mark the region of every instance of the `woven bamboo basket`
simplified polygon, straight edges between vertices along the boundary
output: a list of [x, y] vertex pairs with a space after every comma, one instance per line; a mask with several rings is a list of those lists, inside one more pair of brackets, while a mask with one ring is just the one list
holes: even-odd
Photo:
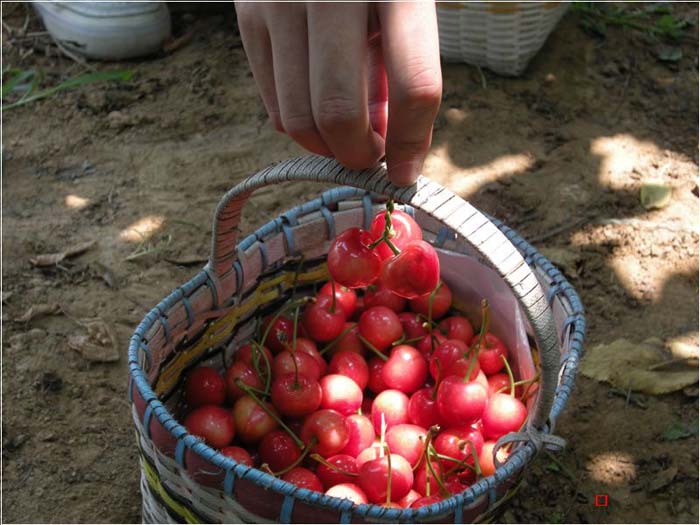
[[546, 40], [568, 8], [569, 2], [437, 2], [437, 13], [441, 56], [447, 61], [462, 62], [487, 68], [498, 74], [509, 76], [519, 76], [544, 44]]
[[[210, 261], [193, 279], [174, 290], [143, 319], [132, 336], [129, 348], [130, 383], [129, 390], [142, 471], [143, 521], [149, 523], [311, 522], [316, 523], [384, 522], [468, 522], [488, 519], [513, 493], [525, 468], [543, 447], [555, 449], [564, 445], [551, 431], [571, 392], [583, 343], [585, 321], [579, 297], [556, 268], [510, 228], [486, 216], [448, 190], [422, 176], [412, 187], [400, 188], [389, 184], [384, 166], [361, 172], [347, 170], [331, 159], [312, 156], [289, 160], [272, 166], [244, 180], [226, 194], [215, 211]], [[180, 381], [189, 368], [202, 364], [224, 368], [240, 345], [255, 334], [255, 319], [280, 307], [295, 289], [311, 286], [328, 278], [325, 257], [331, 239], [349, 227], [366, 227], [387, 198], [392, 198], [422, 226], [424, 238], [446, 253], [463, 254], [477, 263], [491, 268], [529, 324], [528, 331], [536, 346], [541, 375], [537, 398], [533, 400], [524, 431], [503, 436], [496, 447], [511, 443], [512, 450], [504, 464], [498, 463], [495, 474], [480, 480], [459, 495], [419, 509], [396, 510], [374, 505], [359, 505], [294, 486], [261, 471], [237, 463], [188, 434], [172, 415], [177, 412]], [[283, 182], [304, 180], [339, 185], [309, 202], [289, 210], [237, 243], [239, 221], [245, 203], [257, 188]]]

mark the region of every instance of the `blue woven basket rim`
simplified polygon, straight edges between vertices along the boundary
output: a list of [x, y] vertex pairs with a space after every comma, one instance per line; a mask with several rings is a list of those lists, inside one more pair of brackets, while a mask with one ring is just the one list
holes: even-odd
[[[528, 442], [514, 451], [503, 465], [492, 475], [482, 479], [461, 493], [434, 504], [416, 509], [393, 509], [371, 504], [356, 505], [351, 502], [299, 487], [256, 469], [238, 463], [208, 446], [191, 434], [174, 418], [152, 390], [139, 363], [138, 353], [142, 346], [142, 340], [149, 329], [175, 302], [183, 297], [183, 291], [196, 289], [210, 279], [206, 271], [201, 270], [188, 282], [177, 288], [148, 313], [137, 327], [130, 341], [128, 354], [131, 379], [152, 413], [173, 437], [212, 463], [239, 478], [251, 481], [261, 486], [312, 505], [319, 505], [345, 514], [349, 513], [366, 518], [412, 522], [421, 522], [430, 517], [459, 511], [485, 494], [493, 492], [500, 484], [525, 466], [536, 453], [535, 445]], [[583, 335], [585, 331], [584, 310], [578, 294], [558, 269], [515, 231], [496, 219], [488, 217], [501, 230], [528, 261], [542, 269], [551, 280], [551, 285], [558, 285], [558, 293], [564, 296], [571, 306], [572, 313], [570, 317], [573, 331], [580, 335], [572, 340], [566, 358], [563, 363], [564, 371], [556, 392], [554, 405], [550, 414], [550, 431], [556, 418], [565, 406], [574, 384], [575, 374], [582, 351]], [[259, 239], [274, 231], [280, 231], [283, 223], [294, 224], [298, 217], [340, 201], [370, 195], [366, 191], [348, 187], [338, 187], [326, 191], [319, 197], [293, 208], [259, 228], [239, 242], [239, 248], [245, 250]]]

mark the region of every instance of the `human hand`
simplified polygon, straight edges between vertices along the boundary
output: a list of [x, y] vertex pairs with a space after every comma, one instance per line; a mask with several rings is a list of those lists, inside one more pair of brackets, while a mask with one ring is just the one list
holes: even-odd
[[252, 71], [266, 109], [275, 128], [285, 133], [306, 149], [317, 154], [335, 157], [342, 164], [353, 169], [369, 168], [385, 155], [390, 180], [398, 185], [411, 185], [419, 175], [431, 141], [433, 124], [441, 101], [442, 83], [435, 7], [433, 2], [407, 3], [237, 3], [236, 7], [239, 29]]

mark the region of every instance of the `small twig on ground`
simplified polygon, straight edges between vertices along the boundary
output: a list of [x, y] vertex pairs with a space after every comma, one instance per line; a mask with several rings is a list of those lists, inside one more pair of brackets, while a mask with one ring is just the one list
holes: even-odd
[[590, 220], [588, 216], [583, 216], [585, 217], [580, 217], [573, 221], [568, 223], [563, 224], [539, 235], [531, 237], [530, 243], [535, 243], [544, 241], [562, 233], [569, 231]]
[[478, 66], [476, 66], [480, 76], [482, 88], [485, 89], [487, 89], [487, 82], [485, 76], [481, 67], [477, 65]]
[[676, 358], [661, 362], [654, 365], [648, 367], [646, 371], [652, 371], [660, 369], [675, 364], [681, 363], [692, 364], [693, 361], [695, 361], [697, 366], [697, 357], [691, 357]]
[[52, 37], [53, 42], [57, 47], [64, 55], [83, 67], [93, 72], [97, 70], [94, 67], [87, 63], [85, 59], [75, 54], [64, 47], [59, 41]]

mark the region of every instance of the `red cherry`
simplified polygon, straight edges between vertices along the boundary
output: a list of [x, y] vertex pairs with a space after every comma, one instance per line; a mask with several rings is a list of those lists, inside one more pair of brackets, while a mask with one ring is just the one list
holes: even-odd
[[[505, 345], [498, 337], [491, 333], [486, 333], [482, 340], [478, 355], [479, 363], [486, 375], [491, 375], [497, 373], [505, 367], [501, 356], [508, 358], [508, 351]], [[478, 333], [472, 340], [471, 344], [476, 345], [478, 341]]]
[[328, 269], [333, 279], [338, 283], [349, 288], [357, 288], [366, 286], [375, 281], [379, 274], [381, 263], [380, 255], [375, 251], [368, 248], [372, 241], [370, 233], [359, 228], [350, 228], [337, 236], [331, 244], [327, 257]]
[[[489, 397], [498, 392], [502, 388], [504, 393], [509, 393], [510, 381], [509, 376], [505, 373], [497, 373], [492, 375], [487, 378], [488, 389]], [[521, 393], [518, 393], [519, 385], [516, 389], [516, 394], [519, 398]]]
[[[439, 319], [445, 315], [451, 306], [452, 300], [452, 293], [447, 284], [443, 282], [434, 298], [432, 306], [432, 320], [434, 321]], [[412, 311], [428, 317], [429, 303], [429, 299], [432, 291], [422, 296], [415, 298], [410, 301], [410, 307]]]
[[[455, 362], [469, 352], [469, 348], [466, 343], [459, 340], [454, 340], [450, 339], [445, 341], [437, 346], [430, 357], [430, 375], [437, 381], [441, 380], [450, 375], [454, 375], [450, 371]], [[479, 370], [476, 362], [473, 368], [476, 368], [475, 377]]]
[[410, 463], [412, 467], [416, 465], [423, 454], [427, 432], [426, 428], [411, 424], [400, 424], [391, 427], [386, 433], [386, 441], [392, 453], [401, 455]]
[[[358, 483], [372, 503], [384, 503], [387, 499], [389, 474], [388, 457], [384, 457], [366, 462], [360, 467], [359, 472]], [[396, 454], [391, 454], [391, 486], [390, 501], [398, 501], [410, 491], [413, 485], [413, 472], [411, 466], [405, 458]]]
[[371, 421], [367, 416], [356, 414], [352, 414], [345, 419], [349, 434], [349, 439], [347, 445], [341, 450], [341, 454], [349, 455], [356, 458], [362, 451], [371, 446], [375, 438], [375, 433], [373, 425]]
[[[493, 457], [493, 452], [496, 442], [494, 441], [486, 441], [483, 446], [481, 453], [479, 455], [479, 463], [483, 476], [487, 477], [495, 473], [495, 465]], [[497, 453], [498, 460], [504, 463], [509, 454], [502, 446]]]
[[317, 349], [316, 343], [312, 340], [304, 337], [297, 337], [295, 349], [290, 347], [290, 349], [305, 353], [313, 357], [319, 366], [321, 376], [325, 375], [327, 366], [326, 361]]
[[413, 489], [425, 497], [429, 492], [431, 495], [435, 494], [439, 494], [440, 486], [437, 479], [433, 474], [433, 470], [436, 475], [442, 479], [443, 473], [442, 465], [439, 461], [433, 460], [430, 463], [432, 467], [432, 471], [428, 467], [425, 458], [417, 469], [416, 468]]
[[199, 367], [191, 371], [187, 378], [185, 386], [185, 399], [190, 408], [195, 408], [205, 405], [219, 405], [223, 404], [226, 398], [226, 383], [217, 370], [211, 367]]
[[412, 423], [422, 427], [427, 428], [440, 423], [439, 414], [437, 408], [437, 401], [433, 397], [434, 387], [425, 387], [415, 392], [409, 399], [408, 412], [409, 419]]
[[257, 363], [259, 371], [263, 372], [266, 370], [265, 357], [267, 357], [267, 361], [271, 364], [273, 359], [272, 353], [265, 347], [254, 345], [249, 343], [240, 347], [235, 354], [234, 360], [242, 362], [255, 369]]
[[221, 449], [221, 453], [225, 456], [231, 458], [238, 463], [252, 467], [254, 466], [253, 460], [249, 453], [244, 449], [240, 447], [236, 446], [228, 446]]
[[387, 430], [396, 425], [408, 422], [408, 397], [403, 392], [396, 390], [385, 390], [379, 393], [373, 402], [371, 412], [371, 419], [377, 434], [381, 434], [381, 422], [383, 413]]
[[383, 446], [377, 441], [370, 446], [365, 449], [358, 454], [356, 458], [357, 460], [358, 468], [362, 466], [365, 463], [372, 460], [380, 458], [385, 454]]
[[357, 304], [357, 295], [353, 290], [336, 283], [335, 286], [329, 281], [321, 288], [316, 297], [323, 295], [332, 297], [334, 287], [335, 289], [336, 304], [343, 310], [346, 319], [351, 319], [354, 314]]
[[474, 333], [472, 326], [468, 319], [462, 316], [454, 316], [443, 319], [439, 324], [440, 331], [443, 331], [448, 339], [457, 339], [468, 344], [471, 343]]
[[341, 499], [347, 499], [351, 501], [356, 505], [367, 504], [368, 502], [367, 496], [361, 488], [355, 484], [351, 483], [342, 484], [336, 485], [328, 489], [324, 494]]
[[354, 352], [346, 351], [335, 353], [328, 366], [328, 374], [338, 374], [346, 376], [355, 381], [362, 391], [366, 387], [369, 379], [369, 368], [367, 363], [361, 355]]
[[436, 348], [447, 340], [443, 335], [436, 331], [434, 331], [431, 339], [431, 335], [425, 335], [423, 339], [416, 344], [416, 348], [425, 356], [430, 356], [434, 349]]
[[482, 415], [483, 430], [484, 436], [488, 439], [495, 440], [510, 432], [518, 432], [527, 418], [527, 409], [521, 401], [507, 394], [498, 393], [491, 396]]
[[349, 434], [345, 419], [341, 414], [333, 410], [325, 409], [321, 409], [307, 416], [303, 424], [301, 431], [301, 438], [307, 446], [312, 446], [312, 450], [324, 457], [328, 457], [338, 453], [346, 446], [349, 440]]
[[420, 388], [426, 380], [428, 373], [428, 366], [425, 357], [417, 350], [414, 347], [406, 345], [398, 345], [392, 349], [388, 360], [384, 365], [382, 372], [382, 378], [386, 386], [391, 389], [399, 390], [407, 394], [411, 394]]
[[247, 394], [237, 386], [236, 381], [240, 380], [246, 385], [258, 389], [263, 389], [265, 386], [252, 367], [241, 361], [234, 361], [231, 366], [227, 369], [225, 376], [225, 380], [228, 398], [232, 402]]
[[422, 497], [420, 493], [412, 489], [397, 503], [403, 508], [410, 508], [414, 502]]
[[[249, 396], [245, 396], [238, 399], [233, 407], [233, 416], [238, 437], [245, 443], [252, 444], [256, 443], [266, 435], [278, 426], [277, 421], [258, 405], [256, 401]], [[274, 407], [268, 403], [264, 403], [268, 411], [276, 414]]]
[[281, 479], [302, 488], [318, 492], [323, 492], [323, 488], [320, 480], [313, 472], [303, 467], [295, 467], [281, 477]]
[[316, 302], [307, 306], [302, 319], [307, 332], [312, 339], [318, 342], [326, 343], [331, 341], [341, 334], [346, 320], [342, 308], [336, 304], [334, 309], [331, 296], [322, 295], [318, 297]]
[[320, 382], [322, 394], [321, 407], [325, 409], [331, 409], [336, 411], [345, 416], [355, 413], [360, 407], [362, 403], [362, 391], [356, 383], [350, 378], [346, 376], [338, 374], [330, 374], [323, 377]]
[[291, 373], [293, 374], [298, 373], [316, 381], [320, 380], [321, 374], [317, 361], [311, 356], [304, 352], [293, 352], [289, 350], [285, 350], [276, 355], [272, 364], [272, 378], [278, 378]]
[[[435, 448], [438, 453], [472, 465], [474, 464], [474, 460], [470, 443], [474, 445], [477, 455], [481, 452], [484, 443], [484, 439], [480, 431], [472, 427], [456, 426], [442, 431], [435, 437], [434, 444]], [[451, 469], [456, 464], [447, 460], [443, 460], [443, 466], [447, 469]]]
[[384, 306], [376, 306], [366, 310], [361, 316], [359, 322], [359, 333], [363, 337], [378, 350], [382, 352], [389, 348], [390, 344], [399, 339], [403, 333], [403, 329], [400, 321], [396, 313], [392, 310]]
[[426, 294], [430, 294], [438, 284], [440, 275], [440, 265], [437, 253], [429, 243], [421, 240], [414, 240], [407, 244], [399, 254], [383, 261], [381, 269], [380, 283], [397, 295], [410, 299], [414, 299]]
[[300, 417], [308, 415], [318, 409], [322, 401], [322, 389], [318, 381], [303, 374], [287, 373], [273, 380], [270, 391], [272, 403], [279, 412], [284, 415], [290, 417]]
[[343, 454], [338, 454], [327, 458], [326, 462], [334, 467], [322, 463], [318, 466], [316, 473], [323, 486], [326, 490], [335, 485], [346, 483], [352, 483], [357, 480], [358, 466], [355, 457]]
[[[407, 243], [413, 240], [418, 240], [422, 239], [422, 231], [420, 227], [411, 216], [400, 210], [394, 210], [390, 215], [391, 226], [393, 231], [390, 241], [400, 250], [404, 249]], [[385, 212], [381, 211], [376, 214], [371, 224], [370, 228], [371, 238], [375, 241], [383, 236], [385, 228]], [[376, 246], [375, 250], [380, 256], [382, 260], [393, 256], [393, 252], [385, 242], [381, 242]]]
[[464, 381], [462, 377], [456, 376], [448, 376], [439, 384], [437, 396], [437, 405], [442, 421], [449, 425], [470, 424], [480, 419], [485, 408], [488, 396], [486, 388], [474, 381]]
[[427, 496], [422, 497], [414, 502], [410, 507], [415, 509], [434, 504], [439, 502], [443, 499], [440, 495], [436, 494], [435, 495]]
[[343, 327], [343, 332], [346, 332], [328, 352], [328, 355], [332, 356], [344, 351], [356, 353], [364, 357], [367, 353], [367, 350], [364, 345], [357, 336], [359, 333], [359, 328], [356, 323], [346, 322]]
[[287, 432], [282, 430], [275, 430], [264, 436], [258, 447], [258, 451], [260, 455], [261, 462], [267, 464], [273, 472], [281, 471], [289, 467], [297, 461], [301, 454], [301, 450]]
[[382, 372], [385, 362], [378, 357], [372, 357], [368, 363], [369, 374], [368, 385], [367, 385], [370, 390], [376, 394], [378, 394], [388, 388], [383, 380]]
[[370, 308], [374, 306], [385, 306], [391, 309], [398, 314], [404, 310], [405, 310], [407, 303], [406, 299], [395, 294], [391, 290], [381, 285], [372, 286], [368, 287], [364, 296], [364, 302], [365, 308]]
[[[285, 349], [287, 344], [293, 339], [293, 321], [281, 315], [273, 322], [274, 315], [269, 315], [264, 321], [262, 327], [262, 334], [268, 333], [268, 334], [263, 344], [274, 353], [278, 353]], [[272, 324], [268, 331], [271, 322]]]
[[428, 334], [427, 330], [423, 327], [423, 321], [417, 314], [409, 312], [404, 312], [397, 314], [402, 325], [406, 338], [410, 340], [424, 337]]
[[190, 412], [184, 421], [184, 425], [190, 433], [204, 440], [209, 446], [220, 449], [230, 444], [235, 435], [235, 427], [234, 420], [230, 411], [222, 407], [215, 405], [204, 405]]

